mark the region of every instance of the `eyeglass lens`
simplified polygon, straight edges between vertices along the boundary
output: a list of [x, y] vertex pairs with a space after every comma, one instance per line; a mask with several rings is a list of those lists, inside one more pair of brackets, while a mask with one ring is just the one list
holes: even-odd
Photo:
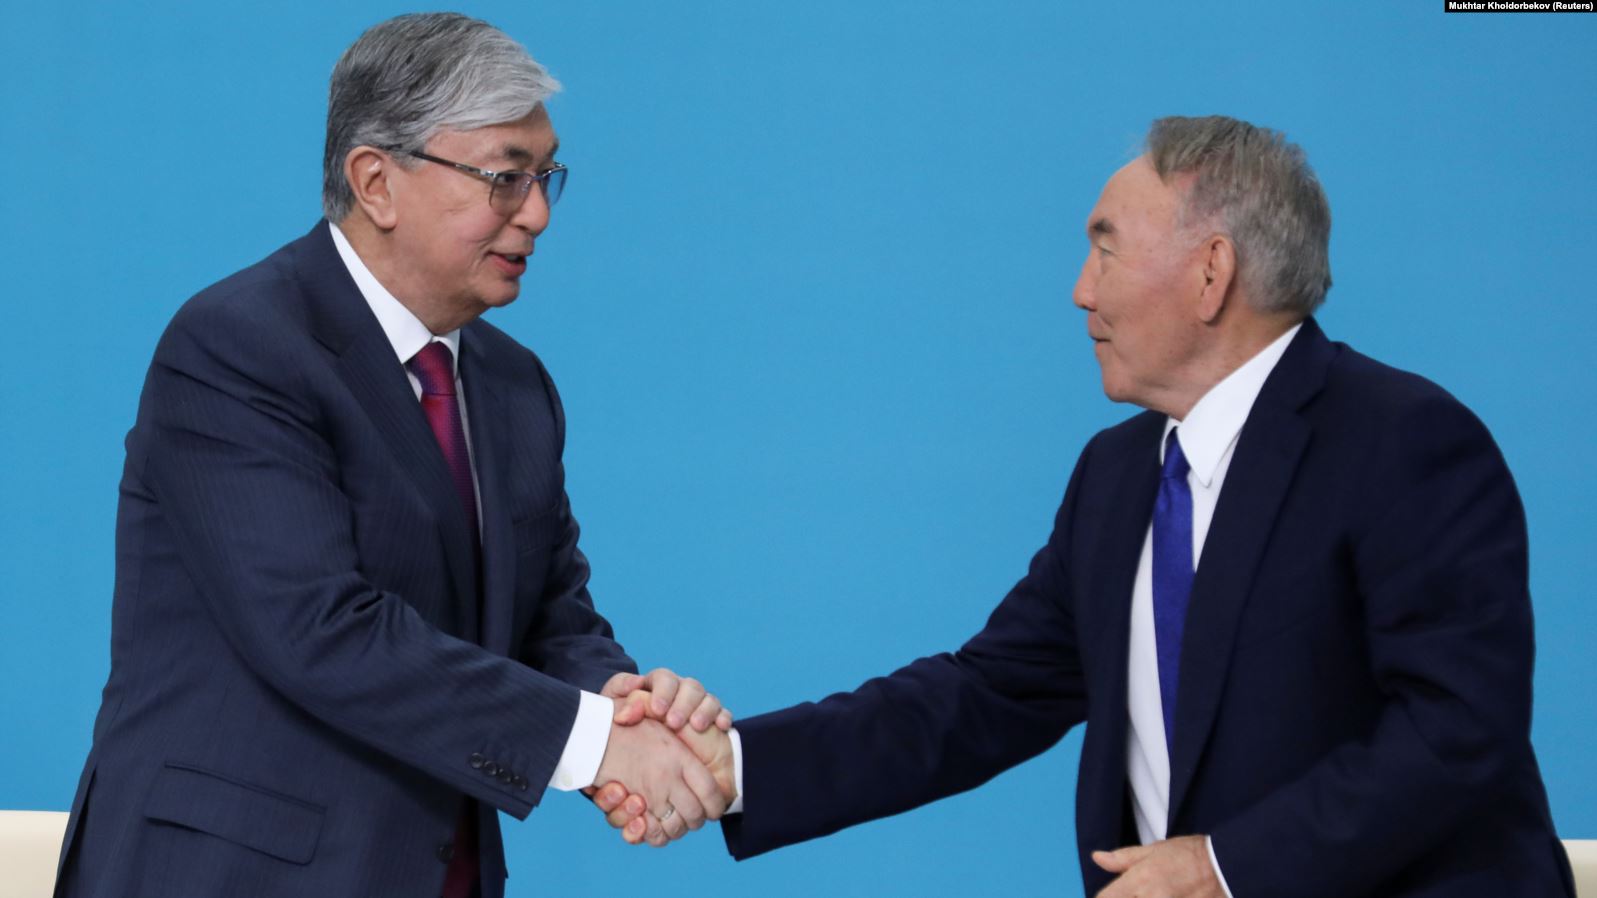
[[534, 182], [538, 183], [547, 205], [553, 206], [559, 199], [564, 187], [567, 171], [563, 168], [556, 168], [540, 176], [525, 172], [503, 173], [494, 179], [489, 203], [501, 214], [510, 215], [518, 211], [531, 191]]

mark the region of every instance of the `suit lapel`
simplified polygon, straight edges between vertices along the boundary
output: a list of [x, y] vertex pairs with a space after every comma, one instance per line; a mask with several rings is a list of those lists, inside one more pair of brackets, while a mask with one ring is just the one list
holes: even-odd
[[[1130, 440], [1134, 450], [1118, 459], [1123, 468], [1114, 478], [1104, 522], [1081, 521], [1077, 526], [1091, 526], [1100, 531], [1085, 566], [1092, 571], [1087, 595], [1095, 625], [1088, 630], [1095, 634], [1090, 675], [1094, 678], [1089, 729], [1096, 737], [1088, 741], [1095, 758], [1090, 765], [1095, 770], [1114, 771], [1114, 776], [1093, 786], [1095, 809], [1083, 813], [1081, 820], [1103, 821], [1103, 830], [1092, 835], [1098, 845], [1118, 845], [1124, 823], [1128, 679], [1130, 618], [1133, 586], [1159, 480], [1158, 434], [1165, 416], [1149, 413], [1139, 435]], [[1084, 756], [1083, 770], [1089, 766]]]
[[1174, 735], [1172, 742], [1169, 823], [1175, 823], [1209, 738], [1224, 688], [1236, 631], [1282, 504], [1290, 488], [1301, 457], [1311, 438], [1310, 427], [1296, 411], [1319, 390], [1334, 350], [1311, 318], [1307, 320], [1262, 388], [1241, 431], [1208, 532], [1194, 581], [1183, 639]]
[[[1141, 550], [1144, 542], [1159, 481], [1157, 430], [1151, 430], [1146, 439], [1139, 439], [1133, 457], [1124, 459], [1124, 468], [1118, 476], [1109, 520], [1104, 522], [1097, 550], [1101, 555], [1093, 561], [1094, 574], [1089, 593], [1098, 613], [1103, 615], [1100, 632], [1107, 634], [1129, 634], [1132, 593]], [[1126, 707], [1127, 667], [1129, 660], [1129, 639], [1109, 638], [1098, 672], [1112, 688], [1108, 702], [1095, 704], [1116, 709], [1117, 716], [1123, 716]], [[1150, 422], [1161, 423], [1164, 416], [1149, 416]]]
[[[455, 493], [443, 454], [419, 407], [415, 393], [393, 349], [334, 247], [325, 221], [295, 245], [296, 266], [308, 298], [313, 332], [338, 358], [338, 371], [417, 490], [421, 493], [439, 522], [458, 608], [470, 608], [475, 601], [477, 573], [471, 531], [459, 496]], [[472, 615], [463, 616], [470, 630]]]
[[501, 387], [478, 339], [473, 339], [475, 328], [468, 326], [462, 333], [461, 372], [480, 494], [483, 550], [483, 647], [498, 654], [508, 654], [509, 648], [516, 556], [508, 498], [507, 468], [510, 458], [503, 423], [507, 418]]

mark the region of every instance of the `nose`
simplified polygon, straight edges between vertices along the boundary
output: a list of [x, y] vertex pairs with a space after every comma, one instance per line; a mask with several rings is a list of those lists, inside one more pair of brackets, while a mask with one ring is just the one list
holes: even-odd
[[1092, 269], [1092, 257], [1090, 253], [1084, 262], [1073, 291], [1072, 298], [1075, 306], [1089, 312], [1096, 310], [1096, 299], [1094, 293], [1094, 279]]
[[517, 211], [511, 218], [511, 224], [537, 238], [547, 227], [550, 220], [550, 207], [540, 186], [534, 185]]

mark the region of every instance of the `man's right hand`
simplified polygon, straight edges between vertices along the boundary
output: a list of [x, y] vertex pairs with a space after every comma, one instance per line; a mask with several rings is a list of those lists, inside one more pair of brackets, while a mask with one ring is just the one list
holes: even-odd
[[[642, 796], [648, 810], [641, 834], [636, 825], [627, 826], [639, 816], [627, 813], [638, 805], [624, 800], [618, 806], [606, 807], [608, 800], [597, 801], [614, 822], [622, 816], [623, 837], [630, 842], [646, 841], [658, 847], [702, 826], [706, 819], [719, 819], [730, 801], [718, 780], [678, 736], [658, 720], [648, 719], [629, 725], [614, 722], [595, 782], [607, 786], [598, 793], [601, 799], [613, 798], [617, 792], [607, 787], [611, 782], [623, 784], [628, 792]], [[707, 733], [695, 733], [687, 727], [683, 732], [707, 742], [714, 736], [726, 742], [726, 734], [712, 726]], [[629, 719], [619, 701], [616, 718]], [[730, 748], [728, 743], [725, 765], [730, 772]], [[647, 703], [647, 693], [634, 693]]]
[[[707, 768], [716, 786], [722, 810], [737, 797], [731, 741], [726, 732], [712, 726], [702, 733], [685, 726], [672, 736], [690, 749], [699, 762]], [[646, 841], [657, 846], [668, 840], [658, 836], [656, 831], [662, 828], [654, 813], [645, 813], [637, 793], [629, 794], [623, 782], [609, 783], [595, 797], [595, 803], [607, 816], [608, 822], [621, 831], [623, 839], [632, 844]], [[618, 701], [614, 720], [623, 727], [650, 723], [659, 718], [647, 692], [635, 692]], [[708, 819], [719, 819], [720, 813], [708, 814]], [[600, 782], [606, 782], [601, 765]], [[649, 808], [658, 808], [655, 804], [649, 803]]]

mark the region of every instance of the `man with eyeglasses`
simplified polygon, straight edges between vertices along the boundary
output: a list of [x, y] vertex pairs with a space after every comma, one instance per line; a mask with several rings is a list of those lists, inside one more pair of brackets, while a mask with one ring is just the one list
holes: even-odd
[[[453, 14], [404, 15], [369, 29], [339, 60], [331, 79], [321, 223], [268, 258], [204, 290], [179, 310], [157, 346], [128, 443], [118, 519], [111, 672], [64, 843], [59, 896], [502, 896], [505, 873], [497, 811], [525, 818], [549, 788], [567, 791], [616, 782], [599, 801], [608, 811], [630, 791], [636, 836], [660, 845], [725, 812], [727, 791], [670, 731], [730, 727], [730, 718], [700, 684], [661, 668], [641, 677], [593, 605], [563, 478], [564, 415], [551, 379], [535, 355], [479, 317], [518, 298], [523, 273], [567, 179], [544, 100], [559, 87], [519, 44], [488, 24]], [[641, 719], [644, 690], [661, 721]]]

